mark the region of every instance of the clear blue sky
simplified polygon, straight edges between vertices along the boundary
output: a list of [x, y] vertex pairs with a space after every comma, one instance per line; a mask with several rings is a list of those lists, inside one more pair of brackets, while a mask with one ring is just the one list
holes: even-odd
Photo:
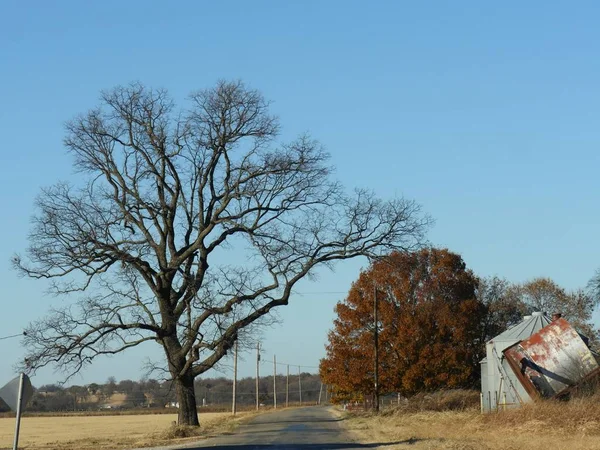
[[[281, 117], [284, 139], [308, 131], [327, 146], [340, 179], [349, 187], [370, 187], [383, 197], [402, 195], [415, 199], [438, 221], [429, 236], [432, 243], [462, 254], [468, 266], [481, 275], [500, 275], [516, 282], [548, 275], [569, 290], [584, 286], [600, 265], [599, 223], [600, 111], [600, 6], [595, 2], [535, 2], [488, 5], [478, 2], [390, 2], [318, 1], [160, 2], [146, 1], [60, 2], [3, 0], [0, 4], [0, 199], [3, 210], [0, 231], [1, 334], [14, 334], [60, 299], [45, 296], [43, 283], [18, 278], [8, 265], [11, 254], [24, 250], [34, 198], [42, 186], [73, 177], [70, 160], [61, 144], [64, 121], [98, 104], [99, 90], [138, 79], [149, 86], [166, 87], [180, 101], [189, 91], [210, 86], [219, 78], [241, 78], [273, 100], [273, 111]], [[325, 336], [333, 318], [333, 306], [348, 289], [364, 262], [341, 263], [334, 274], [324, 273], [317, 283], [302, 285], [304, 295], [294, 297], [289, 307], [280, 310], [282, 324], [264, 332], [267, 357], [276, 352], [279, 361], [315, 366], [324, 353]], [[161, 356], [151, 345], [114, 359], [100, 360], [74, 383], [102, 382], [109, 376], [138, 379], [145, 355]], [[13, 377], [12, 363], [23, 355], [17, 341], [0, 341], [0, 385]], [[50, 371], [43, 371], [33, 382], [38, 385], [60, 379]], [[246, 356], [241, 375], [252, 375], [252, 356]]]

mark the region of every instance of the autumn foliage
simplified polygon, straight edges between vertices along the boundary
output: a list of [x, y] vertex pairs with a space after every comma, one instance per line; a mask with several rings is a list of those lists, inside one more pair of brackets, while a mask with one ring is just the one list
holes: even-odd
[[443, 388], [454, 388], [476, 385], [478, 374], [478, 363], [482, 350], [481, 329], [485, 308], [476, 298], [477, 279], [459, 255], [441, 249], [425, 249], [415, 253], [394, 253], [372, 264], [353, 284], [346, 299], [336, 305], [337, 318], [328, 337], [327, 354], [320, 364], [320, 373], [324, 383], [332, 385], [337, 399], [357, 399], [373, 395], [374, 351], [374, 295], [377, 288], [379, 340], [379, 394], [398, 392], [406, 395]]

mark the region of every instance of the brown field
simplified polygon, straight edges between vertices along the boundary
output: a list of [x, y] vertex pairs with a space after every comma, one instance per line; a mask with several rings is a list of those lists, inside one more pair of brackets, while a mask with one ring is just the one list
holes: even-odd
[[[198, 439], [198, 435], [187, 439], [178, 437], [186, 434], [178, 430], [174, 430], [171, 425], [178, 417], [174, 414], [154, 415], [84, 416], [44, 417], [23, 417], [21, 425], [20, 449], [49, 449], [64, 450], [87, 449], [120, 449], [156, 445], [180, 443], [190, 439]], [[230, 413], [200, 413], [201, 428], [199, 436], [207, 436], [213, 433], [223, 432], [232, 429], [236, 423], [250, 414], [241, 412], [234, 421]], [[0, 449], [12, 449], [15, 422], [13, 418], [0, 418]]]
[[343, 423], [362, 443], [395, 443], [384, 448], [394, 449], [406, 448], [408, 443], [414, 449], [497, 450], [511, 450], [535, 448], [558, 450], [600, 450], [600, 396], [590, 398], [574, 400], [570, 402], [559, 402], [549, 401], [531, 405], [518, 409], [483, 415], [475, 408], [471, 406], [454, 410], [419, 410], [419, 408], [398, 408], [385, 410], [378, 417], [368, 413], [351, 413]]

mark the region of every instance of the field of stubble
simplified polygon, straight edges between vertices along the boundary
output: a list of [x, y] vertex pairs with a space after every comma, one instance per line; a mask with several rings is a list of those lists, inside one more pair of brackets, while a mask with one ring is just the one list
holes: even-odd
[[[177, 438], [180, 433], [174, 433], [171, 424], [178, 419], [175, 414], [159, 414], [153, 415], [78, 416], [52, 417], [26, 417], [22, 418], [19, 449], [71, 450], [80, 449], [118, 449], [177, 443], [187, 440]], [[225, 413], [200, 413], [201, 431], [200, 436], [226, 430], [234, 425], [231, 414]], [[0, 418], [0, 449], [12, 449], [15, 423], [14, 418]], [[236, 420], [240, 420], [246, 413], [241, 413]]]

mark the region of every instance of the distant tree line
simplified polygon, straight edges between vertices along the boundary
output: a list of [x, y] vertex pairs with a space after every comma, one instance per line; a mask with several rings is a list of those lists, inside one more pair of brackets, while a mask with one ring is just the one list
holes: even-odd
[[[219, 378], [215, 379], [197, 379], [195, 383], [196, 396], [200, 404], [215, 405], [226, 405], [231, 403], [233, 383], [231, 379]], [[300, 374], [302, 387], [302, 403], [317, 403], [321, 389], [321, 381], [318, 375], [304, 372]], [[255, 405], [256, 399], [256, 378], [246, 377], [237, 381], [237, 401], [239, 405]], [[259, 378], [259, 402], [267, 406], [273, 405], [273, 375]], [[297, 373], [289, 376], [289, 390], [288, 401], [293, 404], [300, 402], [300, 390]], [[286, 375], [277, 375], [276, 380], [278, 405], [283, 406], [286, 400]], [[325, 395], [323, 390], [321, 395]]]
[[85, 385], [74, 385], [66, 387], [55, 384], [43, 385], [34, 389], [34, 394], [27, 408], [30, 411], [42, 412], [69, 411], [79, 411], [103, 409], [112, 409], [146, 407], [163, 407], [175, 397], [172, 387], [170, 382], [160, 382], [153, 379], [137, 381], [129, 380], [116, 381], [115, 377], [110, 377], [105, 384], [92, 383]]
[[[144, 408], [165, 408], [177, 402], [176, 395], [172, 381], [160, 381], [153, 379], [136, 381], [124, 380], [117, 382], [114, 377], [110, 377], [105, 384], [91, 383], [83, 386], [75, 385], [66, 387], [55, 384], [42, 385], [34, 389], [34, 395], [27, 407], [27, 411], [36, 412], [57, 412]], [[230, 409], [232, 400], [233, 380], [224, 377], [196, 379], [194, 387], [199, 406], [203, 406], [221, 409]], [[256, 405], [256, 378], [247, 377], [238, 380], [237, 391], [237, 402], [241, 407]], [[303, 403], [316, 403], [319, 397], [321, 382], [319, 376], [304, 372], [301, 376]], [[259, 378], [259, 403], [268, 406], [273, 405], [273, 375]], [[296, 405], [300, 400], [298, 374], [290, 375], [288, 402]], [[278, 375], [276, 380], [278, 406], [284, 406], [286, 399], [286, 376]], [[5, 406], [0, 405], [0, 412], [8, 411]]]

